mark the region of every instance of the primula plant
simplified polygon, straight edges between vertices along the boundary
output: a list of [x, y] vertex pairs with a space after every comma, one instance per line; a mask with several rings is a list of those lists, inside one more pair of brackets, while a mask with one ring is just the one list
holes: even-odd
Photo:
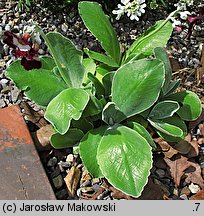
[[189, 91], [176, 92], [179, 81], [171, 81], [172, 73], [167, 54], [163, 48], [166, 44], [172, 32], [172, 24], [167, 20], [160, 20], [137, 39], [126, 52], [121, 53], [120, 46], [116, 34], [107, 17], [98, 3], [85, 1], [79, 3], [79, 13], [86, 26], [98, 40], [105, 52], [99, 53], [85, 49], [84, 59], [82, 52], [76, 48], [72, 42], [57, 32], [50, 32], [45, 35], [39, 27], [36, 28], [41, 34], [45, 41], [52, 57], [40, 57], [41, 68], [28, 70], [23, 66], [20, 59], [11, 64], [7, 70], [7, 76], [11, 78], [20, 89], [24, 90], [25, 95], [45, 109], [45, 117], [53, 126], [54, 133], [50, 139], [52, 145], [59, 149], [78, 145], [81, 158], [85, 166], [93, 177], [104, 177], [115, 187], [127, 194], [136, 197], [140, 196], [142, 191], [148, 180], [152, 163], [152, 152], [156, 147], [149, 131], [155, 131], [166, 140], [174, 142], [182, 140], [187, 133], [185, 121], [195, 120], [201, 114], [201, 104], [197, 95]]

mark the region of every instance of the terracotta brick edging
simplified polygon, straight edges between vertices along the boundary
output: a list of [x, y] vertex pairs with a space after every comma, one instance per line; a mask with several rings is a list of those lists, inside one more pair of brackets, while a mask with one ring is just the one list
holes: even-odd
[[51, 200], [56, 199], [53, 191], [43, 167], [29, 132], [26, 124], [22, 116], [21, 111], [18, 105], [14, 105], [1, 109], [0, 110], [0, 200], [16, 200], [14, 199], [22, 200]]

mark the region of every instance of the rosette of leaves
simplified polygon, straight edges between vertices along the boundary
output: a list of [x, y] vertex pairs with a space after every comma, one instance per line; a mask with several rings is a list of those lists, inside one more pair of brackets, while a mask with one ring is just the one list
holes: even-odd
[[[104, 50], [103, 54], [86, 49], [85, 51], [89, 58], [83, 58], [82, 52], [77, 49], [70, 40], [58, 33], [54, 32], [42, 35], [53, 57], [45, 57], [41, 58], [43, 68], [27, 71], [23, 68], [18, 60], [7, 68], [7, 76], [11, 78], [19, 88], [23, 90], [26, 96], [45, 108], [45, 117], [53, 126], [55, 133], [50, 140], [52, 145], [56, 148], [70, 147], [79, 144], [79, 150], [82, 161], [93, 177], [104, 177], [115, 187], [127, 194], [136, 197], [140, 196], [142, 191], [148, 180], [152, 163], [152, 152], [155, 148], [155, 144], [146, 128], [149, 123], [155, 128], [159, 135], [167, 139], [183, 139], [186, 132], [185, 121], [194, 120], [200, 115], [201, 109], [200, 101], [194, 93], [187, 91], [174, 93], [180, 82], [171, 80], [171, 70], [167, 55], [162, 47], [166, 45], [172, 31], [172, 25], [166, 20], [159, 21], [151, 28], [137, 39], [125, 53], [121, 53], [119, 43], [115, 32], [109, 20], [98, 3], [85, 1], [79, 3], [79, 12], [86, 26], [98, 40]], [[147, 59], [148, 55], [152, 57]]]

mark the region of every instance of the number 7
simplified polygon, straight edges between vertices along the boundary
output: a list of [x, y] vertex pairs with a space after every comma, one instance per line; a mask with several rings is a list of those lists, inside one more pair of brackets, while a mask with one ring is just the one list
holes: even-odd
[[196, 206], [196, 210], [197, 212], [200, 205], [200, 203], [194, 203], [198, 206]]

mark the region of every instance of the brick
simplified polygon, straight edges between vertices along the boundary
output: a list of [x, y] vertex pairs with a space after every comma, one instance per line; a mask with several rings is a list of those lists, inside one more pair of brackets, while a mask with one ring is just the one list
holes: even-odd
[[0, 199], [9, 200], [13, 199], [24, 200], [47, 200], [56, 199], [53, 191], [46, 174], [42, 165], [34, 144], [29, 132], [26, 124], [22, 116], [19, 106], [15, 105], [6, 108], [0, 109]]

